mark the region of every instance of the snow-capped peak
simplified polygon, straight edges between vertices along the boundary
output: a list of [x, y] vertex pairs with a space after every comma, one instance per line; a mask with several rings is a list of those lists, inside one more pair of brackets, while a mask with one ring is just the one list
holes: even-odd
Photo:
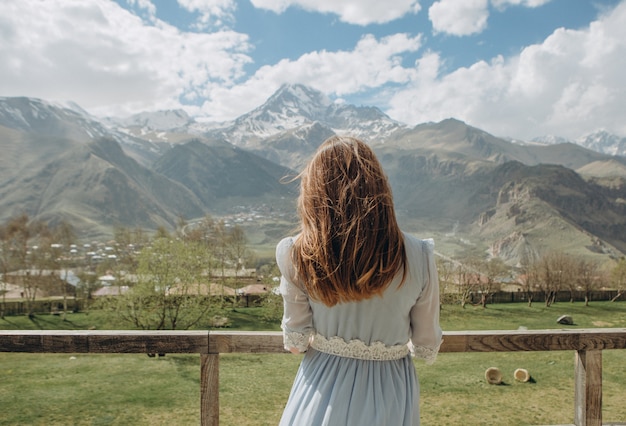
[[139, 127], [155, 131], [170, 131], [187, 127], [194, 121], [184, 110], [179, 109], [177, 110], [167, 110], [151, 112], [142, 112], [123, 119], [111, 119], [109, 120], [123, 127]]
[[37, 98], [19, 97], [0, 97], [0, 124], [12, 128], [33, 132], [41, 132], [49, 134], [59, 133], [65, 136], [73, 136], [78, 132], [93, 136], [93, 134], [102, 135], [104, 128], [84, 110], [75, 104], [66, 104], [45, 101]]
[[548, 145], [564, 143], [573, 143], [603, 154], [612, 155], [626, 156], [626, 138], [615, 135], [603, 130], [599, 130], [580, 137], [573, 141], [567, 139], [562, 137], [551, 135], [533, 138], [532, 142]]
[[571, 143], [571, 141], [565, 138], [559, 136], [553, 135], [547, 135], [543, 136], [535, 137], [530, 141], [532, 142], [547, 145], [553, 145], [567, 143]]
[[317, 122], [339, 134], [349, 134], [369, 139], [374, 136], [383, 140], [387, 134], [403, 125], [392, 120], [377, 108], [371, 107], [357, 107], [353, 105], [335, 103], [327, 96], [319, 91], [301, 84], [285, 84], [277, 91], [262, 105], [238, 118], [228, 126], [221, 129], [217, 132], [233, 144], [247, 146], [253, 145], [258, 141], [291, 129], [295, 129], [312, 123]]
[[329, 98], [320, 92], [299, 84], [291, 85], [285, 84], [262, 105], [235, 120], [235, 125], [245, 131], [262, 137], [269, 136], [291, 128], [295, 128], [310, 122], [322, 120], [327, 109], [332, 103]]
[[600, 130], [581, 137], [576, 140], [576, 143], [592, 150], [606, 154], [615, 155], [626, 156], [626, 138], [611, 134], [604, 130]]
[[313, 121], [319, 119], [333, 102], [321, 92], [301, 84], [283, 84], [268, 100], [265, 104], [253, 111], [253, 112], [261, 109], [284, 114], [288, 116], [295, 113], [305, 116]]

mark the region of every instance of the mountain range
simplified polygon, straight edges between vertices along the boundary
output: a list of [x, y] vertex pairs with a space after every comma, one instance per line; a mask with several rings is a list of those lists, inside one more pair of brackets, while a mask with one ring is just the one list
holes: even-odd
[[570, 141], [564, 138], [553, 136], [536, 137], [532, 139], [532, 142], [536, 142], [544, 144], [557, 144], [571, 142], [595, 151], [610, 155], [626, 156], [626, 138], [611, 134], [603, 130], [598, 130], [598, 131], [582, 136], [574, 141]]
[[113, 226], [140, 227], [154, 230], [157, 226], [174, 227], [178, 218], [194, 219], [206, 214], [223, 215], [261, 205], [270, 206], [276, 212], [293, 213], [298, 183], [284, 176], [295, 176], [320, 143], [333, 134], [351, 134], [368, 142], [378, 155], [393, 187], [399, 221], [408, 231], [438, 236], [442, 250], [456, 257], [475, 250], [486, 250], [512, 264], [554, 249], [599, 258], [617, 257], [626, 253], [626, 174], [625, 139], [601, 132], [573, 142], [550, 137], [520, 143], [495, 136], [453, 118], [436, 123], [426, 123], [411, 127], [393, 120], [377, 108], [334, 103], [321, 93], [304, 85], [285, 85], [260, 106], [228, 123], [205, 123], [196, 121], [181, 110], [144, 113], [122, 119], [93, 117], [74, 104], [63, 105], [32, 98], [0, 98], [0, 222], [20, 212], [50, 222], [69, 220], [85, 238], [110, 234]]

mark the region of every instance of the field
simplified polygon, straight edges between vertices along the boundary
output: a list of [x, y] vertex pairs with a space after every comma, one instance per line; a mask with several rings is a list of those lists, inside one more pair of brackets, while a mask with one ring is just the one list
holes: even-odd
[[[195, 425], [199, 423], [199, 357], [195, 355], [173, 355], [151, 358], [144, 355], [26, 354], [0, 353], [0, 425]], [[421, 417], [424, 425], [543, 425], [573, 423], [574, 353], [570, 351], [554, 352], [461, 354], [441, 354], [433, 367], [416, 361], [421, 387]], [[229, 354], [220, 357], [220, 420], [223, 425], [276, 425], [300, 361], [300, 355]], [[443, 306], [442, 323], [444, 330], [531, 329], [561, 328], [554, 320], [562, 314], [571, 314], [575, 322], [573, 328], [626, 327], [626, 303], [593, 302], [587, 308], [581, 303], [558, 303], [549, 308], [537, 304], [531, 308], [521, 304], [488, 305], [488, 308]], [[603, 417], [606, 422], [626, 422], [626, 405], [622, 402], [626, 391], [626, 350], [603, 351]], [[71, 314], [64, 323], [58, 316], [38, 316], [35, 323], [24, 317], [8, 317], [0, 322], [0, 329], [58, 329], [117, 328], [114, 321], [97, 311], [88, 314]], [[278, 324], [260, 322], [258, 307], [233, 311], [233, 330], [278, 330]], [[501, 369], [505, 384], [498, 386], [487, 385], [484, 378], [484, 370], [492, 365]], [[516, 382], [511, 375], [516, 368], [527, 368], [534, 380], [528, 383]]]

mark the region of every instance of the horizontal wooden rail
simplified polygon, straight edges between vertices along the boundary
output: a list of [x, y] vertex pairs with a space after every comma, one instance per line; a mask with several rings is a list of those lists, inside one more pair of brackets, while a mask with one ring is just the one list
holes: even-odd
[[[54, 331], [0, 330], [0, 352], [43, 353], [198, 353], [201, 359], [201, 425], [219, 425], [219, 353], [285, 353], [281, 332], [186, 331]], [[463, 331], [445, 332], [440, 352], [498, 352], [575, 350], [575, 425], [580, 426], [602, 426], [602, 349], [626, 349], [626, 328], [603, 329], [496, 331]]]

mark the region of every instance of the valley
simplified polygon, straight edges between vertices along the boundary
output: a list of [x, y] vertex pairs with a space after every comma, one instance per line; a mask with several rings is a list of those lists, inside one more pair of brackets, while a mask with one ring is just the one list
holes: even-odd
[[160, 227], [174, 231], [181, 218], [190, 223], [207, 215], [244, 227], [251, 246], [259, 258], [271, 258], [276, 241], [292, 232], [296, 224], [295, 205], [299, 185], [295, 177], [320, 143], [333, 134], [355, 135], [369, 143], [380, 158], [393, 190], [399, 222], [407, 232], [436, 239], [438, 250], [450, 257], [463, 257], [471, 253], [499, 257], [514, 267], [522, 258], [558, 250], [605, 261], [623, 256], [626, 249], [626, 157], [604, 153], [618, 152], [624, 141], [611, 135], [597, 135], [588, 142], [596, 151], [577, 143], [555, 139], [525, 142], [497, 137], [453, 118], [411, 127], [392, 120], [375, 107], [334, 104], [320, 93], [303, 85], [285, 85], [258, 108], [228, 123], [200, 123], [179, 110], [140, 114], [125, 119], [92, 117], [84, 111], [29, 98], [0, 98], [0, 223], [20, 213], [51, 224], [69, 221], [83, 240], [110, 238], [115, 227], [140, 228], [150, 232]]

